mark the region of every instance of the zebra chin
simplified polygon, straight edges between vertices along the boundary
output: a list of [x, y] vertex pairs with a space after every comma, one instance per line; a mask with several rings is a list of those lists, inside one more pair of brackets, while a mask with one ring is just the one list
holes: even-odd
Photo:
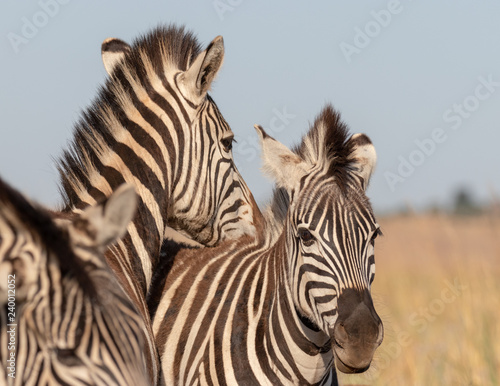
[[343, 373], [347, 374], [362, 373], [368, 370], [370, 366], [373, 355], [373, 353], [370, 357], [368, 361], [360, 362], [360, 358], [356, 358], [356, 363], [345, 364], [341, 357], [342, 356], [334, 347], [335, 357], [335, 365], [337, 369]]
[[338, 370], [344, 373], [360, 373], [365, 372], [369, 368], [375, 352], [382, 342], [384, 333], [382, 322], [375, 310], [369, 291], [360, 291], [349, 289], [343, 292], [339, 297], [338, 304], [339, 315], [333, 328], [332, 341], [332, 346], [335, 356], [335, 363]]

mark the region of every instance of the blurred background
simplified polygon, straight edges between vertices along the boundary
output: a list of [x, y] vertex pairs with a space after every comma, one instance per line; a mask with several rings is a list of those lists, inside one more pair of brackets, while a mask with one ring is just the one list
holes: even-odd
[[353, 132], [366, 132], [375, 144], [380, 159], [368, 192], [385, 234], [377, 246], [377, 279], [372, 290], [386, 328], [386, 337], [368, 374], [342, 378], [343, 384], [488, 385], [500, 384], [500, 241], [499, 198], [500, 188], [500, 22], [500, 3], [495, 1], [410, 1], [305, 2], [225, 0], [196, 1], [106, 1], [32, 0], [21, 2], [8, 1], [0, 4], [0, 116], [0, 175], [29, 196], [52, 207], [60, 201], [54, 162], [72, 137], [72, 126], [82, 110], [89, 105], [106, 76], [100, 57], [100, 45], [106, 37], [117, 37], [129, 42], [160, 23], [182, 23], [195, 32], [205, 46], [218, 34], [224, 37], [226, 53], [224, 65], [211, 93], [238, 139], [233, 151], [236, 164], [260, 205], [270, 197], [271, 183], [262, 176], [254, 124], [262, 124], [270, 134], [287, 145], [296, 144], [325, 104], [330, 102], [340, 111]]

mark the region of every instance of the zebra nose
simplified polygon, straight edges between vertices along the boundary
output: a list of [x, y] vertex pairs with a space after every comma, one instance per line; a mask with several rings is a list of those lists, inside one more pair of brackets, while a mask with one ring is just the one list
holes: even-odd
[[383, 335], [383, 329], [382, 324], [378, 316], [364, 301], [357, 304], [351, 304], [351, 309], [345, 314], [338, 318], [333, 329], [333, 349], [335, 353], [335, 362], [338, 370], [345, 373], [358, 373], [366, 371], [369, 367], [376, 349], [380, 345]]
[[347, 289], [339, 296], [338, 303], [338, 307], [339, 315], [334, 327], [334, 334], [335, 338], [340, 344], [344, 343], [355, 344], [363, 342], [366, 344], [373, 344], [377, 346], [381, 343], [383, 336], [383, 327], [382, 322], [375, 310], [369, 291], [358, 291], [351, 289]]
[[344, 320], [339, 320], [336, 324], [334, 330], [335, 338], [341, 343], [343, 342], [352, 344], [360, 340], [367, 343], [370, 342], [374, 344], [381, 342], [380, 336], [383, 335], [383, 330], [381, 321], [377, 314], [372, 313], [370, 309], [366, 304], [362, 302], [355, 307], [352, 313]]

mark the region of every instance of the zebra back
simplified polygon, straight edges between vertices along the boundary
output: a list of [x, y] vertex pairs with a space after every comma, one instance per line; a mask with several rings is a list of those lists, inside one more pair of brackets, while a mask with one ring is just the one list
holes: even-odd
[[[365, 191], [375, 163], [375, 151], [367, 136], [362, 135], [348, 136], [346, 127], [332, 108], [327, 106], [294, 152], [290, 150], [258, 128], [263, 148], [264, 167], [276, 181], [278, 191], [267, 224], [272, 228], [270, 234], [259, 239], [244, 238], [204, 250], [180, 249], [175, 258], [153, 321], [153, 327], [166, 384], [260, 384], [264, 385], [313, 384], [337, 384], [334, 362], [339, 370], [346, 372], [365, 371], [383, 336], [382, 325], [371, 302], [370, 287], [374, 277], [374, 240], [379, 231]], [[280, 228], [279, 236], [273, 233]]]
[[0, 284], [2, 306], [1, 315], [0, 355], [1, 361], [0, 378], [10, 385], [33, 384], [41, 385], [64, 384], [125, 385], [148, 384], [155, 382], [152, 360], [144, 357], [145, 341], [143, 319], [122, 289], [109, 269], [102, 254], [109, 245], [124, 234], [135, 210], [136, 198], [133, 188], [124, 186], [101, 204], [88, 208], [79, 215], [68, 215], [49, 212], [28, 202], [24, 197], [0, 180], [0, 269], [11, 281]]

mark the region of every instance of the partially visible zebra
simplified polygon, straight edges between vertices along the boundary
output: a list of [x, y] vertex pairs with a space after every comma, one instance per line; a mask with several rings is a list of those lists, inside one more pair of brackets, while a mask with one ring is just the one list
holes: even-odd
[[366, 135], [358, 134], [348, 138], [347, 128], [332, 107], [327, 105], [294, 153], [269, 136], [258, 126], [265, 168], [274, 178], [282, 192], [275, 196], [273, 211], [275, 230], [281, 227], [282, 231], [278, 238], [272, 234], [263, 242], [247, 237], [208, 249], [186, 249], [179, 252], [165, 284], [162, 297], [153, 320], [153, 327], [166, 385], [200, 384], [255, 385], [337, 384], [334, 362], [340, 371], [349, 373], [365, 371], [369, 366], [375, 350], [383, 340], [383, 327], [372, 303], [370, 288], [375, 275], [374, 240], [380, 232], [365, 192], [376, 161], [375, 149]]
[[109, 78], [91, 107], [85, 111], [77, 125], [72, 148], [64, 154], [59, 164], [64, 200], [64, 212], [78, 212], [108, 195], [123, 182], [133, 184], [139, 196], [138, 211], [124, 239], [106, 253], [106, 258], [127, 293], [138, 307], [148, 327], [148, 345], [153, 373], [158, 374], [157, 355], [153, 340], [146, 298], [155, 274], [161, 280], [164, 271], [163, 262], [159, 260], [161, 246], [165, 233], [172, 228], [200, 244], [213, 245], [225, 239], [236, 238], [246, 234], [254, 235], [260, 213], [248, 188], [235, 167], [232, 156], [233, 133], [212, 99], [207, 93], [223, 61], [224, 49], [222, 37], [216, 37], [203, 52], [193, 34], [175, 26], [156, 28], [130, 45], [118, 39], [107, 39], [102, 46], [102, 56]]
[[22, 195], [0, 180], [0, 300], [1, 306], [0, 365], [0, 384], [21, 385], [147, 385], [153, 382], [147, 369], [143, 348], [145, 336], [142, 318], [121, 288], [103, 257], [104, 250], [119, 237], [123, 236], [135, 210], [137, 199], [132, 187], [122, 187], [101, 204], [87, 208], [79, 215], [66, 216], [56, 215], [30, 203]]

